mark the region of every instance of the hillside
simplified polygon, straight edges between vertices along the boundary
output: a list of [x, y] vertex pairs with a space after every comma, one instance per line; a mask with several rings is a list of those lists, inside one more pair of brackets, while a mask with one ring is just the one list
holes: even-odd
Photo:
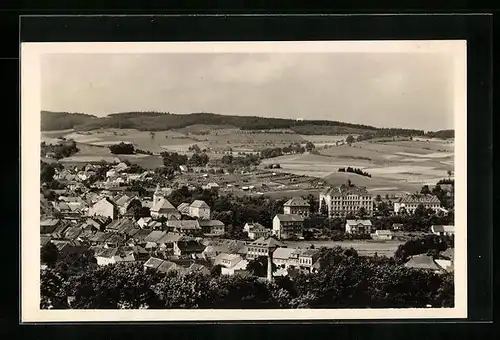
[[75, 113], [42, 111], [42, 130], [47, 131], [67, 129], [84, 130], [90, 130], [104, 128], [135, 129], [145, 131], [157, 131], [179, 129], [194, 125], [209, 125], [232, 126], [239, 129], [252, 130], [289, 129], [298, 134], [309, 135], [366, 134], [381, 136], [406, 135], [420, 136], [424, 134], [423, 130], [403, 129], [380, 129], [372, 126], [334, 121], [318, 120], [303, 120], [299, 121], [290, 119], [224, 115], [209, 113], [178, 114], [154, 112], [128, 112], [112, 114], [101, 118], [90, 115]]

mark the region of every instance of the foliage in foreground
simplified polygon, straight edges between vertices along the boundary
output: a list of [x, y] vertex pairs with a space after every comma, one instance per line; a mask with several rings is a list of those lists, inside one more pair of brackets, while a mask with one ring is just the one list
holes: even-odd
[[170, 274], [166, 276], [155, 271], [145, 270], [141, 264], [121, 264], [102, 267], [71, 276], [59, 272], [57, 268], [44, 270], [41, 275], [41, 308], [113, 309], [122, 308], [254, 308], [396, 308], [411, 307], [420, 308], [430, 305], [434, 307], [453, 307], [454, 293], [453, 274], [437, 274], [433, 272], [413, 269], [396, 264], [393, 260], [381, 257], [368, 258], [360, 257], [354, 249], [337, 248], [321, 250], [326, 268], [315, 274], [300, 274], [292, 280], [286, 277], [280, 277], [270, 284], [254, 276], [227, 276], [214, 274], [206, 275], [195, 273], [184, 275]]

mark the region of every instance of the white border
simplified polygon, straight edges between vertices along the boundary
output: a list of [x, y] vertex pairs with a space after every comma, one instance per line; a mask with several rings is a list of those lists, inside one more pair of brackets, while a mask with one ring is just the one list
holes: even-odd
[[[22, 43], [21, 48], [21, 125], [22, 147], [21, 186], [22, 190], [21, 235], [22, 262], [21, 283], [21, 322], [138, 321], [221, 321], [244, 320], [323, 320], [374, 319], [467, 318], [467, 243], [466, 216], [467, 212], [466, 191], [467, 176], [466, 99], [466, 40], [444, 40], [439, 41], [363, 41], [319, 42], [185, 42], [154, 43], [144, 42], [122, 43]], [[42, 55], [50, 53], [114, 53], [119, 54], [132, 53], [136, 54], [155, 53], [249, 53], [443, 53], [452, 54], [454, 58], [455, 142], [455, 183], [456, 196], [455, 223], [456, 227], [455, 252], [455, 308], [403, 309], [333, 309], [297, 310], [292, 309], [276, 310], [67, 310], [43, 310], [39, 308], [40, 263], [39, 228], [40, 117], [41, 106], [40, 61]]]

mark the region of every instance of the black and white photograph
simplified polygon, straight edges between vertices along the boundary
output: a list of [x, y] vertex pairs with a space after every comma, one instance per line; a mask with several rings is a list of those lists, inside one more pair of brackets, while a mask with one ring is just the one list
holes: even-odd
[[22, 226], [22, 308], [25, 321], [230, 320], [274, 320], [428, 318], [466, 317], [467, 302], [466, 191], [466, 42], [458, 40], [415, 41], [368, 41], [189, 43], [24, 43], [21, 48], [23, 197]]

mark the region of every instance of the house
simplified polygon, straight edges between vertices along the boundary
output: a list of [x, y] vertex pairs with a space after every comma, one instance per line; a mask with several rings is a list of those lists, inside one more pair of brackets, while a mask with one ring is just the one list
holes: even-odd
[[104, 244], [107, 239], [113, 235], [110, 233], [106, 233], [98, 231], [99, 232], [94, 233], [91, 237], [88, 238], [88, 241], [95, 245], [98, 244]]
[[120, 235], [120, 234], [115, 233], [113, 234], [112, 234], [104, 241], [105, 247], [111, 248], [112, 247], [117, 247], [125, 245], [126, 238], [124, 235]]
[[189, 210], [190, 204], [188, 203], [181, 203], [177, 208], [177, 209], [181, 214], [182, 215], [190, 215], [190, 208]]
[[371, 235], [372, 239], [377, 240], [392, 240], [394, 235], [392, 231], [390, 230], [376, 230], [375, 233], [374, 233]]
[[299, 238], [303, 237], [303, 225], [304, 219], [301, 215], [291, 214], [277, 214], [273, 220], [273, 229], [272, 234], [279, 239]]
[[197, 218], [202, 220], [206, 220], [210, 219], [210, 208], [204, 201], [200, 200], [195, 200], [189, 207], [189, 215], [192, 217], [197, 217]]
[[152, 269], [157, 270], [160, 265], [165, 261], [163, 260], [158, 258], [152, 257], [150, 257], [143, 265], [145, 269]]
[[200, 231], [202, 230], [198, 221], [196, 220], [169, 220], [166, 225], [167, 225], [169, 231], [174, 232], [179, 232], [187, 234], [195, 234]]
[[310, 204], [301, 197], [294, 197], [287, 201], [284, 205], [284, 214], [296, 214], [305, 217], [309, 216], [310, 210]]
[[199, 220], [199, 225], [205, 235], [223, 235], [225, 232], [225, 227], [224, 223], [218, 220]]
[[403, 230], [403, 226], [404, 228], [403, 224], [399, 223], [395, 223], [392, 225], [392, 229], [395, 231]]
[[110, 199], [106, 197], [100, 200], [89, 208], [88, 213], [89, 216], [99, 216], [108, 217], [112, 219], [113, 220], [117, 218], [118, 214], [118, 209], [115, 203]]
[[[213, 182], [207, 184], [202, 186], [202, 189], [206, 190], [217, 189], [219, 188], [219, 185], [217, 183]], [[205, 177], [207, 177], [206, 175]]]
[[247, 253], [246, 257], [250, 260], [263, 256], [269, 256], [269, 248], [277, 248], [276, 250], [282, 247], [286, 247], [286, 245], [273, 237], [268, 238], [260, 238], [248, 244], [247, 249]]
[[328, 217], [343, 217], [349, 214], [356, 214], [363, 208], [367, 216], [371, 216], [373, 212], [373, 198], [371, 193], [364, 187], [360, 187], [352, 184], [349, 180], [346, 184], [334, 187], [328, 187], [321, 192], [319, 196], [319, 212], [321, 213], [325, 206], [328, 213]]
[[147, 227], [152, 220], [152, 218], [150, 217], [142, 217], [138, 219], [136, 223], [138, 224], [141, 229], [143, 229]]
[[97, 261], [97, 265], [102, 266], [119, 263], [126, 262], [135, 262], [134, 252], [132, 249], [120, 248], [104, 248], [96, 252], [94, 256]]
[[137, 196], [129, 196], [126, 194], [118, 198], [115, 202], [118, 208], [120, 214], [122, 215], [126, 214], [127, 211], [132, 201], [136, 200], [140, 203], [139, 197]]
[[151, 215], [153, 218], [157, 218], [164, 217], [168, 219], [180, 219], [181, 215], [177, 209], [165, 198], [160, 198], [160, 199], [153, 203], [153, 205], [150, 211]]
[[149, 229], [141, 229], [133, 235], [129, 241], [130, 244], [144, 244], [148, 241], [145, 241], [145, 238], [153, 231]]
[[432, 257], [425, 254], [420, 254], [418, 255], [412, 256], [409, 261], [405, 263], [405, 267], [418, 269], [429, 270], [436, 272], [442, 272], [443, 270], [433, 259]]
[[346, 220], [345, 228], [345, 232], [349, 234], [357, 234], [359, 235], [364, 234], [368, 234], [372, 233], [373, 226], [370, 220]]
[[288, 268], [290, 266], [297, 266], [298, 264], [299, 253], [297, 249], [293, 248], [288, 248], [280, 247], [275, 250], [273, 254], [273, 260], [274, 264], [278, 267], [284, 268]]
[[174, 243], [173, 252], [175, 256], [191, 256], [199, 254], [202, 254], [206, 247], [202, 244], [198, 242], [195, 240], [186, 240], [182, 239]]
[[248, 260], [243, 259], [240, 255], [223, 253], [217, 256], [214, 261], [214, 266], [219, 265], [221, 266], [221, 275], [227, 275], [231, 276], [235, 274], [235, 271], [241, 270], [245, 270], [248, 264]]
[[131, 220], [130, 219], [122, 218], [123, 219], [118, 219], [113, 221], [109, 224], [106, 227], [106, 231], [113, 232], [118, 232], [124, 225], [127, 226], [133, 226], [134, 224], [135, 223]]
[[61, 221], [50, 234], [51, 235], [53, 239], [63, 239], [65, 234], [65, 232], [70, 226], [70, 224], [65, 221]]
[[439, 254], [437, 259], [435, 259], [435, 262], [442, 268], [447, 271], [453, 271], [454, 269], [454, 248], [449, 248]]
[[269, 228], [267, 228], [262, 226], [260, 227], [256, 227], [251, 229], [249, 233], [248, 231], [248, 236], [251, 240], [255, 240], [262, 237], [265, 238], [267, 238], [271, 236], [272, 234], [272, 230]]
[[50, 218], [40, 221], [40, 233], [43, 234], [51, 234], [61, 222], [60, 219], [53, 218]]
[[445, 235], [449, 236], [454, 235], [454, 225], [432, 225], [431, 228], [431, 232], [436, 235], [444, 236]]
[[244, 232], [249, 233], [251, 229], [256, 228], [264, 228], [264, 226], [263, 226], [259, 223], [248, 222], [244, 225], [243, 230]]
[[203, 253], [204, 257], [208, 259], [212, 259], [222, 253], [227, 253], [231, 254], [231, 253], [243, 255], [247, 252], [242, 250], [247, 247], [245, 241], [232, 240], [222, 239], [218, 239], [216, 240], [207, 240], [201, 241], [206, 247]]
[[63, 238], [67, 240], [76, 240], [80, 235], [83, 231], [84, 230], [80, 227], [76, 226], [72, 226], [68, 228], [67, 229], [64, 233]]
[[437, 212], [440, 207], [440, 202], [438, 198], [434, 195], [426, 194], [413, 194], [411, 195], [407, 195], [400, 198], [394, 203], [394, 211], [396, 214], [400, 213], [404, 211], [410, 214], [413, 214], [418, 206], [421, 205], [426, 209], [431, 209], [436, 212]]
[[86, 249], [86, 247], [79, 242], [78, 241], [58, 240], [52, 240], [51, 242], [57, 247], [59, 254], [64, 255], [78, 254], [82, 254]]

